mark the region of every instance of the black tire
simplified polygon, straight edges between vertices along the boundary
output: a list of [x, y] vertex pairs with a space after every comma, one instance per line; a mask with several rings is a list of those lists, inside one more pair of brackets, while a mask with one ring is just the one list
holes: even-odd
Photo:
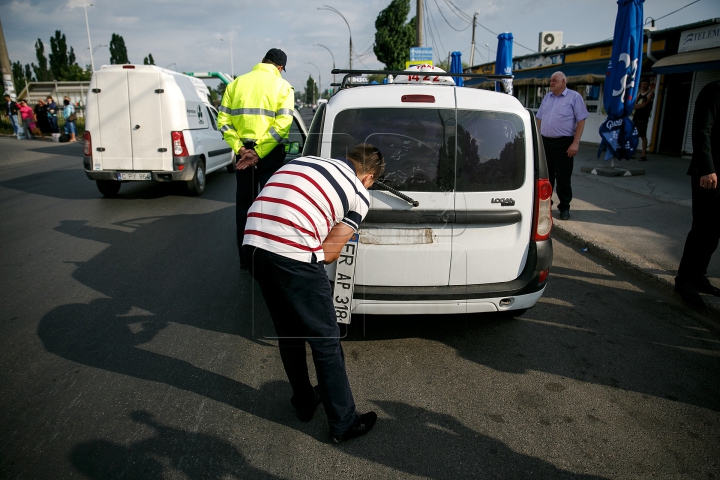
[[106, 180], [97, 180], [96, 183], [99, 190], [105, 197], [113, 197], [117, 195], [120, 189], [121, 185], [120, 181]]
[[236, 162], [237, 162], [235, 153], [233, 153], [232, 157], [231, 162], [230, 164], [226, 166], [227, 172], [232, 174], [236, 172], [236, 166], [235, 168]]
[[197, 164], [193, 177], [193, 179], [187, 182], [187, 188], [189, 193], [194, 196], [198, 196], [203, 194], [205, 190], [206, 181], [205, 168], [204, 161], [200, 160]]

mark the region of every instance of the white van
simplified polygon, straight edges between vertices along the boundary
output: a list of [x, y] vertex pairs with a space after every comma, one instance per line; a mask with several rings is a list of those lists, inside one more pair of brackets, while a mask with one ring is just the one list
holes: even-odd
[[[348, 87], [347, 76], [342, 87], [326, 104], [320, 106], [312, 122], [303, 155], [340, 158], [358, 143], [371, 143], [385, 156], [386, 167], [382, 182], [398, 192], [393, 193], [376, 186], [372, 189], [369, 213], [361, 225], [356, 245], [345, 246], [349, 256], [327, 267], [330, 278], [336, 278], [334, 299], [339, 323], [349, 323], [350, 314], [433, 314], [494, 312], [513, 317], [534, 306], [544, 292], [552, 260], [550, 183], [542, 143], [533, 114], [511, 95], [457, 86], [450, 78], [431, 74], [444, 72], [425, 65], [421, 71], [394, 77], [394, 84]], [[332, 73], [378, 73], [373, 71], [337, 71]]]
[[85, 134], [84, 169], [88, 178], [97, 182], [98, 189], [105, 196], [116, 196], [122, 183], [130, 181], [185, 182], [191, 194], [200, 195], [205, 191], [205, 174], [224, 168], [229, 172], [235, 172], [235, 155], [217, 128], [217, 111], [209, 104], [207, 87], [202, 80], [151, 65], [106, 65], [93, 74], [87, 97]]

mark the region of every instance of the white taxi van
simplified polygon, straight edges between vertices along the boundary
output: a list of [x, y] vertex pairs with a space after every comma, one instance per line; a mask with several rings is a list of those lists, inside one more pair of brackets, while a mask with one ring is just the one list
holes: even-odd
[[551, 191], [543, 149], [533, 114], [511, 95], [457, 86], [448, 73], [427, 65], [388, 78], [388, 84], [349, 87], [348, 76], [375, 72], [338, 70], [333, 73], [348, 73], [339, 91], [317, 110], [302, 154], [338, 158], [358, 143], [371, 143], [383, 153], [386, 163], [384, 177], [372, 188], [370, 209], [354, 241], [336, 264], [327, 266], [330, 279], [335, 278], [335, 303], [339, 323], [349, 323], [352, 314], [433, 314], [499, 312], [513, 317], [534, 306], [545, 290], [552, 259], [551, 228]]

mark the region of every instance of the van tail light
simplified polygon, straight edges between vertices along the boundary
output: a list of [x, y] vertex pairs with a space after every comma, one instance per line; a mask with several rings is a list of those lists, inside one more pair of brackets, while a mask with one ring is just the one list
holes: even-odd
[[553, 221], [551, 211], [552, 186], [547, 178], [541, 178], [536, 181], [534, 214], [533, 225], [533, 237], [534, 241], [542, 241], [548, 239], [553, 225]]
[[85, 131], [83, 135], [84, 143], [84, 155], [87, 156], [92, 157], [92, 146], [91, 135], [89, 131]]
[[188, 156], [188, 152], [185, 144], [183, 132], [179, 131], [172, 131], [171, 134], [173, 150], [173, 156]]

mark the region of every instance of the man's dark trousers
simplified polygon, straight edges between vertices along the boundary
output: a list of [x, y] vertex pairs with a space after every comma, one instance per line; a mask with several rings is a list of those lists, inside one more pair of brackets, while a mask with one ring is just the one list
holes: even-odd
[[315, 393], [309, 378], [306, 356], [305, 341], [310, 345], [323, 404], [329, 421], [331, 435], [338, 435], [344, 433], [359, 421], [345, 368], [344, 355], [340, 342], [340, 331], [337, 323], [329, 280], [322, 264], [302, 262], [257, 248], [246, 246], [246, 257], [250, 264], [250, 272], [259, 284], [277, 333], [281, 359], [293, 391], [291, 402], [297, 408], [312, 408], [315, 404]]
[[682, 258], [678, 270], [678, 278], [693, 284], [707, 275], [707, 268], [720, 240], [720, 189], [716, 188], [711, 190], [700, 187], [700, 176], [691, 176], [692, 210], [693, 220], [691, 229], [687, 237]]
[[558, 211], [569, 211], [572, 198], [571, 178], [574, 164], [574, 157], [568, 157], [567, 151], [575, 138], [571, 136], [554, 138], [542, 136], [549, 176], [549, 180], [558, 196], [559, 202]]
[[246, 222], [247, 222], [247, 214], [253, 202], [269, 179], [278, 169], [282, 167], [286, 156], [284, 145], [280, 144], [273, 149], [268, 155], [261, 159], [256, 166], [236, 171], [236, 180], [237, 184], [236, 195], [236, 214], [237, 242], [241, 263], [245, 264], [242, 255], [242, 244]]

